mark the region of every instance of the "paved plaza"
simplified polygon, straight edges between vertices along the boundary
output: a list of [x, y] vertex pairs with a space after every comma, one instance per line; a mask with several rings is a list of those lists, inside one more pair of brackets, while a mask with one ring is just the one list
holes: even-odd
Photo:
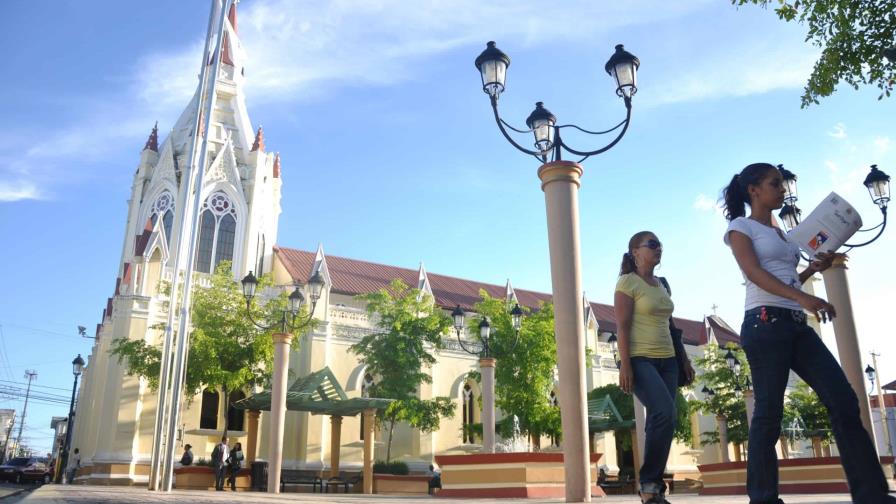
[[[176, 490], [168, 494], [150, 492], [143, 488], [104, 486], [78, 486], [46, 485], [35, 490], [22, 499], [13, 497], [11, 501], [26, 504], [109, 504], [192, 503], [202, 504], [221, 503], [282, 503], [351, 504], [372, 503], [383, 504], [446, 503], [473, 502], [477, 504], [505, 504], [527, 502], [562, 502], [562, 499], [452, 499], [432, 497], [415, 497], [349, 494], [305, 494], [291, 493], [275, 495], [253, 492], [239, 492], [236, 497], [230, 492], [196, 491]], [[707, 504], [712, 503], [745, 504], [749, 501], [745, 496], [731, 497], [701, 497], [693, 495], [672, 495], [669, 500], [674, 504]], [[851, 502], [848, 495], [843, 494], [823, 495], [788, 495], [783, 497], [787, 504], [804, 503], [847, 504]], [[618, 496], [594, 499], [595, 502], [614, 503], [638, 503], [638, 497], [633, 495]]]

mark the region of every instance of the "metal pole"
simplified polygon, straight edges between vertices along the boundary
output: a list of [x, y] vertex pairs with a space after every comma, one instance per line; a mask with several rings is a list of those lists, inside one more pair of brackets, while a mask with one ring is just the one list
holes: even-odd
[[[189, 191], [184, 189], [180, 205], [182, 216], [179, 222], [178, 238], [178, 250], [175, 257], [169, 301], [168, 317], [164, 336], [159, 391], [154, 428], [154, 438], [151, 459], [149, 482], [148, 489], [153, 490], [158, 490], [165, 460], [162, 456], [162, 448], [166, 443], [164, 436], [164, 426], [170, 413], [171, 405], [169, 394], [173, 339], [173, 329], [178, 298], [178, 272], [182, 267], [184, 256], [179, 253], [183, 241], [184, 225], [188, 217], [187, 206], [189, 199]], [[219, 0], [212, 0], [212, 6], [209, 17], [206, 41], [200, 71], [200, 90], [193, 130], [197, 132], [204, 98], [202, 93], [207, 83], [208, 64], [207, 60], [216, 10]], [[197, 138], [191, 146], [190, 157], [192, 159], [196, 144]], [[187, 182], [192, 178], [192, 174], [188, 171]]]
[[13, 416], [7, 431], [3, 452], [0, 455], [0, 464], [6, 461], [7, 455], [9, 448], [11, 437], [11, 433], [15, 424], [16, 415], [13, 411]]
[[68, 461], [72, 436], [74, 410], [74, 406], [79, 375], [75, 375], [69, 413], [66, 426], [66, 435], [64, 447], [60, 463], [61, 471], [57, 471], [57, 474], [55, 478], [55, 483], [61, 483]]
[[883, 435], [887, 448], [887, 453], [890, 457], [893, 455], [891, 438], [889, 430], [888, 412], [884, 401], [884, 397], [882, 390], [880, 375], [876, 359], [878, 354], [871, 352], [874, 370], [877, 377], [877, 391]]
[[[30, 393], [30, 389], [32, 381], [37, 375], [37, 372], [33, 370], [25, 370], [25, 376], [28, 380], [28, 384], [26, 392], [26, 396], [22, 414], [22, 418], [19, 427], [19, 429], [15, 445], [16, 452], [20, 450], [20, 443], [25, 421]], [[14, 451], [13, 458], [16, 454]]]
[[[223, 29], [228, 8], [233, 0], [225, 0], [217, 21], [214, 64], [211, 77], [209, 81], [204, 118], [204, 130], [201, 134], [198, 164], [192, 167], [195, 174], [195, 183], [192, 188], [193, 200], [191, 209], [188, 247], [186, 251], [183, 292], [178, 329], [170, 402], [171, 412], [168, 419], [166, 440], [174, 440], [179, 420], [189, 340], [193, 268], [196, 252], [197, 228], [208, 147], [208, 136], [211, 126], [216, 97], [217, 79], [222, 58], [220, 54]], [[173, 465], [175, 446], [174, 442], [167, 442], [165, 451], [162, 489], [169, 493], [173, 483]], [[183, 251], [179, 244], [178, 252]], [[216, 5], [219, 0], [213, 0]]]

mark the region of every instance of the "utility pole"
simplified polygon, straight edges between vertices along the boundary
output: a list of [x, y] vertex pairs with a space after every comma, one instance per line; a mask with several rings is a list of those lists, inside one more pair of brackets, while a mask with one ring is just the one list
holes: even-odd
[[[31, 384], [33, 380], [37, 377], [37, 372], [34, 370], [26, 370], [24, 378], [28, 379], [28, 384], [26, 392], [26, 396], [22, 414], [22, 418], [19, 425], [19, 429], [16, 441], [16, 451], [20, 450], [20, 443], [26, 416]], [[14, 452], [12, 456], [16, 456]]]
[[892, 443], [889, 430], [889, 425], [887, 409], [884, 400], [884, 396], [882, 392], [882, 386], [876, 357], [880, 355], [872, 351], [871, 353], [872, 359], [872, 364], [875, 370], [875, 374], [877, 375], [877, 385], [878, 403], [882, 424], [882, 430], [884, 435], [884, 439], [887, 446], [887, 454], [893, 456]]

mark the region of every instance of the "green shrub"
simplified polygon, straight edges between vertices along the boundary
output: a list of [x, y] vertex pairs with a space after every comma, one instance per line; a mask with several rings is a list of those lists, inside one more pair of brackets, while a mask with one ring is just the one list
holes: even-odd
[[387, 462], [379, 460], [374, 463], [373, 468], [374, 473], [398, 475], [405, 475], [409, 474], [409, 467], [404, 461], [395, 461]]

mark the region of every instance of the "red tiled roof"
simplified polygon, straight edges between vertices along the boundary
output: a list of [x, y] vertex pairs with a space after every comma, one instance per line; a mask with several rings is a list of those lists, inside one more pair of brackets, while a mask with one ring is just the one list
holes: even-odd
[[882, 389], [887, 390], [896, 391], [896, 381], [893, 381], [883, 386], [882, 385]]
[[[331, 292], [352, 295], [374, 292], [389, 285], [392, 280], [398, 278], [414, 288], [417, 284], [419, 271], [411, 269], [374, 263], [360, 260], [327, 255], [326, 260], [332, 284]], [[505, 286], [491, 284], [432, 273], [427, 273], [436, 303], [443, 308], [450, 309], [458, 305], [467, 310], [472, 310], [474, 304], [480, 300], [479, 290], [483, 288], [491, 297], [505, 297]], [[316, 253], [276, 246], [274, 250], [289, 274], [296, 281], [304, 283], [310, 278]], [[675, 324], [683, 331], [684, 343], [692, 345], [706, 344], [707, 338], [703, 322], [674, 317]], [[592, 309], [602, 331], [616, 332], [616, 321], [613, 306], [591, 302]], [[514, 288], [519, 304], [531, 308], [537, 308], [540, 302], [550, 302], [551, 294]]]
[[719, 345], [724, 346], [728, 343], [740, 344], [740, 336], [722, 323], [716, 320], [716, 316], [710, 316], [706, 318]]

